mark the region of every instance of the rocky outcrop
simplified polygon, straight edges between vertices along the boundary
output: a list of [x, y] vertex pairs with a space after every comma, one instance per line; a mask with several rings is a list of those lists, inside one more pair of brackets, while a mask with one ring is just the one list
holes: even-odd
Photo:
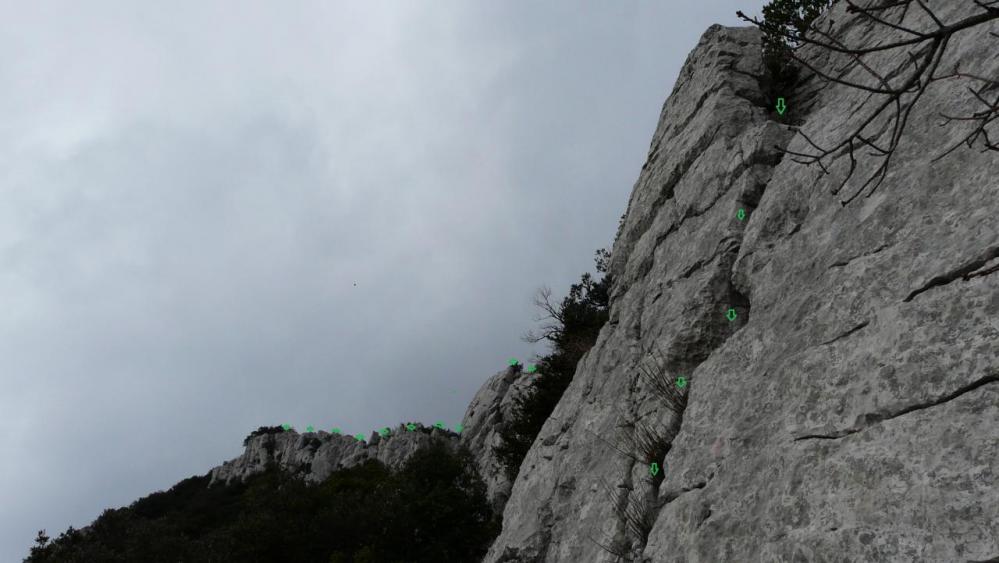
[[[790, 115], [782, 119], [769, 109], [757, 30], [713, 26], [691, 53], [665, 106], [613, 249], [611, 317], [524, 461], [505, 508], [503, 530], [485, 561], [702, 561], [984, 561], [999, 557], [999, 277], [999, 156], [965, 149], [934, 163], [928, 157], [960, 139], [959, 126], [939, 127], [938, 112], [970, 109], [974, 103], [957, 83], [937, 83], [915, 109], [886, 181], [873, 195], [844, 206], [830, 192], [845, 161], [840, 157], [831, 177], [783, 157], [780, 148], [805, 149], [798, 124], [819, 144], [831, 145], [867, 100], [867, 92], [807, 81], [807, 112], [789, 95]], [[961, 59], [982, 75], [999, 76], [999, 62], [983, 29], [954, 37], [945, 66]], [[644, 367], [671, 379], [685, 377], [685, 407], [672, 410], [638, 373]], [[845, 12], [841, 2], [827, 17], [847, 41], [885, 41]], [[654, 476], [641, 449], [640, 430], [668, 438], [659, 472]], [[816, 65], [854, 78], [865, 70], [811, 53]], [[966, 8], [953, 2], [940, 13]]]
[[300, 433], [294, 430], [272, 432], [253, 435], [247, 439], [244, 454], [211, 470], [211, 484], [242, 481], [251, 476], [264, 471], [270, 463], [291, 474], [299, 475], [308, 483], [319, 483], [335, 471], [359, 465], [369, 460], [377, 460], [394, 469], [401, 467], [414, 453], [436, 439], [442, 439], [455, 446], [459, 443], [458, 435], [450, 431], [418, 425], [412, 431], [401, 425], [384, 437], [374, 432], [366, 442], [353, 437], [321, 431]]
[[524, 395], [530, 388], [532, 378], [537, 376], [517, 368], [511, 367], [488, 379], [476, 394], [467, 409], [463, 419], [464, 430], [461, 437], [461, 443], [468, 448], [475, 458], [479, 472], [487, 487], [487, 494], [497, 512], [501, 512], [509, 496], [512, 484], [493, 451], [501, 442], [499, 433], [506, 421], [511, 421], [516, 398]]
[[264, 470], [271, 463], [290, 473], [302, 476], [308, 483], [322, 482], [334, 471], [362, 464], [374, 458], [392, 468], [399, 468], [419, 449], [435, 438], [446, 439], [453, 447], [466, 447], [474, 458], [479, 472], [487, 486], [487, 495], [497, 512], [501, 512], [509, 495], [512, 484], [495, 456], [494, 449], [499, 443], [499, 432], [505, 421], [511, 418], [515, 399], [529, 389], [533, 375], [518, 368], [508, 368], [489, 378], [470, 403], [463, 418], [461, 434], [416, 424], [414, 430], [409, 430], [403, 425], [391, 430], [387, 437], [373, 432], [367, 441], [360, 441], [353, 437], [323, 431], [300, 433], [294, 430], [283, 431], [277, 427], [268, 432], [256, 432], [246, 439], [244, 454], [211, 470], [211, 484], [241, 481]]

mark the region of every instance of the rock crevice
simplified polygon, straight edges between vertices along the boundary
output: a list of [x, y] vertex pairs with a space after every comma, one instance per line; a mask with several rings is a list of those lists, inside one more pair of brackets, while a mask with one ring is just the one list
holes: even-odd
[[862, 431], [873, 425], [895, 419], [913, 412], [939, 406], [975, 391], [986, 385], [999, 383], [999, 375], [990, 375], [979, 379], [952, 392], [930, 401], [914, 404], [887, 414], [879, 413], [868, 413], [859, 418], [857, 426], [828, 433], [813, 433], [795, 437], [792, 441], [821, 440], [836, 440]]
[[999, 265], [977, 272], [993, 260], [999, 257], [999, 246], [994, 246], [986, 249], [976, 258], [944, 274], [932, 278], [919, 288], [911, 292], [903, 301], [910, 302], [919, 295], [934, 288], [947, 285], [958, 280], [967, 281], [974, 277], [978, 277], [999, 271]]

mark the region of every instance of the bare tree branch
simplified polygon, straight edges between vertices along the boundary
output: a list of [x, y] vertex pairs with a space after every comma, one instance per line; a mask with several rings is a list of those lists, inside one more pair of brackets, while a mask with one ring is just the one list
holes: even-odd
[[[869, 46], [848, 46], [832, 33], [810, 22], [804, 32], [767, 23], [738, 12], [740, 18], [783, 40], [788, 45], [787, 56], [795, 64], [828, 82], [867, 92], [872, 96], [880, 97], [859, 121], [841, 140], [829, 146], [821, 146], [801, 130], [799, 134], [811, 149], [804, 151], [783, 150], [797, 163], [818, 166], [824, 175], [830, 174], [830, 162], [842, 157], [849, 158], [846, 176], [831, 190], [834, 195], [842, 191], [859, 168], [857, 149], [866, 147], [865, 155], [881, 160], [863, 183], [841, 202], [845, 206], [864, 193], [868, 197], [880, 187], [888, 175], [896, 151], [902, 140], [914, 110], [933, 83], [948, 80], [967, 80], [978, 84], [978, 88], [968, 88], [970, 95], [979, 105], [979, 110], [963, 115], [942, 114], [941, 125], [970, 124], [970, 131], [934, 159], [938, 160], [963, 146], [970, 148], [980, 144], [985, 151], [999, 151], [990, 126], [999, 121], [999, 95], [992, 99], [986, 93], [999, 87], [999, 80], [963, 72], [956, 66], [951, 73], [937, 75], [952, 39], [957, 33], [999, 20], [999, 0], [970, 0], [969, 5], [978, 11], [953, 22], [947, 23], [923, 0], [899, 0], [862, 5], [856, 0], [846, 0], [846, 11], [873, 24], [911, 37]], [[850, 62], [843, 72], [849, 72], [850, 66], [859, 67], [875, 81], [869, 83], [824, 71], [798, 53], [804, 45], [847, 56]], [[864, 58], [870, 54], [897, 52], [905, 61], [891, 70], [880, 70]], [[925, 14], [934, 25], [929, 29], [917, 29], [903, 22], [911, 6]], [[897, 23], [893, 22], [893, 9], [900, 12]], [[999, 34], [990, 31], [988, 35], [999, 38]]]
[[534, 305], [543, 312], [533, 320], [544, 323], [537, 332], [529, 331], [521, 338], [530, 343], [535, 343], [545, 340], [553, 343], [562, 335], [565, 319], [560, 306], [552, 301], [552, 289], [547, 286], [543, 286], [537, 290], [533, 299]]

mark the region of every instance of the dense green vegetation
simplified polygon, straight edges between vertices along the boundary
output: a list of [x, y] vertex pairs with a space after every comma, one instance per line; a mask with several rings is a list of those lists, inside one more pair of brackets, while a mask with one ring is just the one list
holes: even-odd
[[297, 562], [342, 563], [479, 561], [500, 527], [486, 499], [484, 485], [469, 454], [439, 442], [418, 452], [398, 471], [391, 471], [376, 461], [335, 473], [319, 485], [309, 485], [275, 468], [249, 479], [245, 484], [208, 487], [208, 476], [187, 479], [165, 492], [152, 494], [125, 508], [105, 511], [86, 531], [70, 529], [51, 542], [41, 531], [27, 563], [201, 562]]
[[544, 324], [539, 334], [528, 334], [527, 339], [535, 342], [544, 340], [550, 343], [551, 352], [537, 361], [538, 373], [531, 388], [526, 394], [515, 399], [512, 419], [505, 421], [500, 433], [501, 442], [495, 451], [508, 476], [514, 479], [523, 460], [545, 422], [572, 381], [578, 361], [594, 344], [601, 328], [607, 320], [611, 277], [607, 272], [609, 255], [606, 250], [597, 251], [596, 266], [598, 274], [604, 274], [600, 280], [585, 272], [578, 283], [572, 285], [567, 296], [558, 304], [552, 303], [550, 290], [540, 290], [536, 303], [542, 311]]
[[832, 0], [771, 0], [762, 9], [763, 21], [761, 27], [764, 34], [763, 45], [764, 60], [773, 79], [782, 84], [793, 82], [797, 77], [796, 67], [792, 63], [791, 50], [801, 44], [800, 38], [810, 27], [814, 20], [831, 5]]

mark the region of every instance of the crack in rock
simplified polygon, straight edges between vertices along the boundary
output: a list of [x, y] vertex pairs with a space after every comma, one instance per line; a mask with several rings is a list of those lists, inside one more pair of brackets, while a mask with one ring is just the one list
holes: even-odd
[[858, 325], [839, 335], [828, 341], [822, 343], [822, 345], [828, 345], [848, 337], [853, 334], [861, 330], [869, 325], [871, 321], [865, 321]]
[[889, 244], [885, 243], [875, 249], [850, 258], [836, 262], [830, 265], [828, 269], [847, 266], [854, 261], [863, 258], [876, 254], [888, 248]]
[[977, 258], [961, 266], [942, 275], [934, 277], [918, 289], [911, 292], [902, 302], [911, 302], [916, 296], [933, 288], [949, 284], [960, 279], [966, 281], [977, 275], [984, 275], [997, 271], [997, 268], [991, 268], [984, 273], [974, 273], [992, 260], [999, 257], [999, 246], [994, 246], [987, 249]]
[[668, 491], [661, 497], [661, 503], [659, 507], [660, 509], [673, 502], [685, 494], [695, 490], [700, 490], [705, 488], [708, 482], [706, 481], [699, 481], [691, 486], [682, 488], [683, 489]]
[[944, 404], [989, 384], [999, 383], [999, 373], [986, 376], [958, 389], [958, 390], [934, 400], [909, 406], [889, 415], [885, 415], [878, 413], [869, 413], [864, 415], [862, 425], [840, 430], [826, 434], [807, 434], [793, 438], [793, 442], [809, 440], [835, 440], [864, 430], [876, 424], [897, 418], [916, 411], [923, 410]]

